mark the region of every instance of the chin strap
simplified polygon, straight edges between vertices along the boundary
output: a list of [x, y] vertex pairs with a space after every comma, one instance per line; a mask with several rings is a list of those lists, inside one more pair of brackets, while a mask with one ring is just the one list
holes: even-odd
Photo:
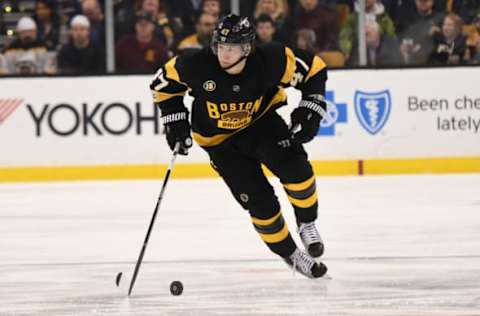
[[244, 55], [244, 56], [240, 58], [234, 63], [227, 67], [222, 67], [223, 70], [227, 70], [232, 68], [233, 67], [237, 65], [245, 59], [246, 59], [248, 55]]

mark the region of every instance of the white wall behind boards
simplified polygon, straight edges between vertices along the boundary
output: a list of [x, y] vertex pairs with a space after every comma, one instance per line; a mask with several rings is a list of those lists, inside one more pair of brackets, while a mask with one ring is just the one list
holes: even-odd
[[[342, 70], [330, 72], [326, 96], [331, 102], [330, 116], [324, 120], [319, 136], [308, 145], [311, 160], [324, 160], [457, 157], [480, 156], [480, 94], [479, 89], [480, 67], [471, 68], [390, 70]], [[0, 80], [0, 167], [17, 166], [47, 166], [166, 163], [171, 155], [162, 135], [159, 113], [152, 105], [148, 87], [151, 76], [121, 76], [115, 77], [45, 78], [5, 78]], [[196, 145], [188, 157], [178, 162], [207, 162], [207, 156]], [[299, 94], [288, 90], [290, 106], [280, 111], [288, 118], [288, 112], [299, 102]]]

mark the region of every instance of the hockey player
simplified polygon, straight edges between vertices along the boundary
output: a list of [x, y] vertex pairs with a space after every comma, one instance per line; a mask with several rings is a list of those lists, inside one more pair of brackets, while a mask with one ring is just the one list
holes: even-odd
[[[318, 57], [277, 44], [254, 47], [255, 28], [248, 19], [231, 14], [222, 19], [215, 29], [210, 47], [189, 55], [174, 57], [159, 69], [151, 85], [154, 101], [160, 108], [169, 146], [173, 149], [180, 142], [180, 153], [186, 155], [192, 144], [191, 136], [209, 155], [212, 166], [223, 179], [238, 202], [249, 212], [254, 228], [269, 248], [284, 259], [292, 268], [311, 278], [322, 277], [328, 271], [324, 264], [315, 260], [323, 254], [323, 243], [314, 223], [317, 217], [317, 201], [315, 177], [302, 144], [312, 140], [317, 132], [326, 108], [324, 97], [327, 76], [325, 63]], [[294, 209], [299, 233], [307, 252], [297, 248], [282, 215], [280, 205], [272, 187], [262, 171], [262, 163], [279, 178]], [[292, 112], [290, 129], [275, 110], [287, 102], [284, 87], [297, 87], [302, 93], [302, 101]], [[189, 113], [183, 102], [183, 97], [187, 92], [194, 97], [189, 121]]]

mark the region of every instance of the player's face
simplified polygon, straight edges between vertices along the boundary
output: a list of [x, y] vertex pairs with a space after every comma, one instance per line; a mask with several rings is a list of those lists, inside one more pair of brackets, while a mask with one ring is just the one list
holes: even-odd
[[218, 44], [218, 54], [217, 52], [219, 62], [222, 67], [223, 68], [227, 67], [231, 65], [243, 57], [244, 53], [242, 47], [242, 45], [236, 44]]

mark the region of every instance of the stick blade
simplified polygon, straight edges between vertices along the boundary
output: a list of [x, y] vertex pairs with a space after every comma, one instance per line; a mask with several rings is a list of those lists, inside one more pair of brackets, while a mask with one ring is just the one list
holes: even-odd
[[116, 275], [115, 282], [116, 286], [119, 287], [120, 285], [121, 279], [123, 274], [124, 273], [120, 272]]

